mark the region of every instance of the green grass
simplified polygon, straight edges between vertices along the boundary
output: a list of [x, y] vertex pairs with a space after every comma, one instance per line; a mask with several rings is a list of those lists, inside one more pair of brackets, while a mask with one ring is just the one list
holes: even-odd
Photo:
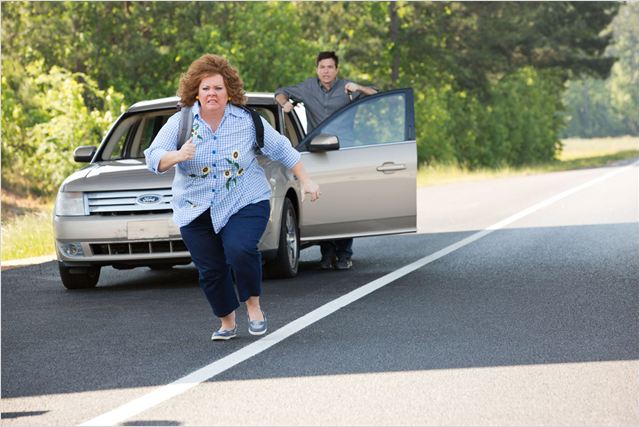
[[[630, 137], [616, 138], [584, 139], [569, 139], [563, 141], [564, 149], [558, 161], [547, 164], [530, 167], [517, 168], [509, 167], [496, 170], [488, 169], [469, 171], [456, 166], [436, 165], [421, 168], [418, 173], [418, 186], [435, 185], [454, 182], [484, 180], [519, 175], [526, 175], [585, 168], [601, 167], [622, 160], [638, 158], [638, 138]], [[41, 208], [33, 212], [4, 215], [11, 210], [6, 208], [3, 200], [1, 255], [1, 261], [55, 254], [51, 217], [52, 205], [51, 200], [43, 200]]]
[[51, 209], [42, 211], [13, 217], [2, 223], [1, 255], [1, 261], [49, 255], [55, 254], [52, 224], [52, 216]]
[[600, 138], [582, 139], [574, 138], [562, 140], [563, 148], [560, 158], [561, 161], [590, 158], [594, 158], [632, 151], [638, 152], [639, 146], [639, 137], [624, 136], [626, 137], [604, 138]]
[[507, 167], [496, 169], [479, 169], [471, 170], [454, 165], [431, 165], [420, 168], [417, 175], [418, 186], [425, 186], [467, 181], [478, 181], [513, 176], [529, 175], [586, 168], [591, 168], [607, 166], [621, 160], [638, 159], [639, 153], [639, 139], [635, 137], [621, 137], [617, 138], [573, 139], [563, 140], [563, 150], [557, 161], [540, 165], [521, 167]]

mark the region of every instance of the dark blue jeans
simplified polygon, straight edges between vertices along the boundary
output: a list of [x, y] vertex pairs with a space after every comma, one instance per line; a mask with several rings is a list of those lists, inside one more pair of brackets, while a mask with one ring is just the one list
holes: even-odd
[[[257, 247], [259, 241], [266, 228], [270, 212], [270, 201], [262, 201], [243, 208], [231, 217], [226, 225], [216, 234], [211, 223], [209, 209], [186, 226], [180, 228], [181, 235], [199, 272], [199, 283], [216, 317], [223, 317], [230, 314], [239, 307], [239, 301], [243, 302], [252, 296], [260, 296], [262, 277], [262, 259]], [[234, 277], [237, 293], [234, 287]]]
[[345, 239], [341, 239], [330, 241], [321, 242], [321, 253], [323, 258], [336, 256], [338, 259], [347, 258], [351, 258], [353, 254], [352, 247], [353, 242], [353, 238], [349, 238]]

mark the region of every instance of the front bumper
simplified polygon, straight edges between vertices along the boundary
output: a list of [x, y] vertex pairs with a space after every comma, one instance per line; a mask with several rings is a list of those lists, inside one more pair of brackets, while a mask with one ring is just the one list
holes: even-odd
[[[55, 216], [53, 221], [58, 259], [68, 265], [149, 265], [162, 262], [190, 263], [190, 255], [181, 238], [179, 230], [172, 220], [172, 214], [153, 214], [133, 217], [116, 215], [110, 216], [95, 215], [72, 217]], [[68, 244], [73, 244], [82, 250], [67, 251]]]

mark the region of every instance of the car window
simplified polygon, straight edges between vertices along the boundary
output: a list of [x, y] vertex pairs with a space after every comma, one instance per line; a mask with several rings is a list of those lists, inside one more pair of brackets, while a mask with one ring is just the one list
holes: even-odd
[[277, 129], [277, 127], [275, 115], [269, 108], [265, 107], [254, 107], [255, 111], [261, 116], [275, 129]]
[[293, 122], [291, 113], [284, 114], [285, 120], [284, 118], [285, 125], [284, 129], [285, 133], [284, 134], [290, 141], [293, 147], [297, 147], [297, 146], [300, 141], [301, 137], [298, 133], [297, 128]]
[[133, 139], [139, 125], [141, 117], [137, 116], [131, 116], [118, 123], [111, 133], [109, 139], [101, 156], [102, 160], [116, 160], [126, 158], [127, 143]]
[[[305, 135], [309, 131], [307, 128], [306, 110], [304, 104], [305, 103], [296, 103], [293, 110], [297, 119], [297, 120], [300, 124]], [[305, 137], [301, 134], [301, 138]]]
[[139, 127], [139, 136], [132, 141], [129, 158], [144, 158], [144, 151], [149, 147], [160, 130], [174, 111], [169, 112], [171, 113], [161, 112], [149, 114], [144, 116]]
[[167, 111], [159, 111], [135, 114], [119, 122], [112, 132], [108, 142], [106, 145], [101, 157], [104, 160], [116, 160], [132, 158], [143, 158], [145, 149], [149, 147], [157, 134], [162, 127], [175, 110], [169, 110]]
[[[113, 131], [102, 155], [102, 160], [117, 160], [131, 158], [144, 158], [144, 151], [149, 147], [160, 130], [170, 117], [176, 110], [171, 110], [155, 111], [135, 114], [121, 121]], [[276, 116], [272, 110], [268, 107], [262, 106], [254, 107], [257, 112], [270, 123], [273, 128], [278, 129]]]
[[[292, 112], [284, 115], [283, 135], [289, 139], [293, 147], [296, 147], [302, 138], [298, 129], [294, 122]], [[279, 129], [276, 111], [274, 113], [275, 106], [256, 106], [258, 107], [253, 107], [257, 112], [269, 122], [274, 129], [278, 130]]]
[[406, 127], [405, 94], [396, 92], [385, 96], [365, 98], [360, 102], [336, 114], [335, 118], [330, 118], [327, 123], [320, 126], [320, 133], [338, 136], [341, 148], [383, 144], [406, 141]]

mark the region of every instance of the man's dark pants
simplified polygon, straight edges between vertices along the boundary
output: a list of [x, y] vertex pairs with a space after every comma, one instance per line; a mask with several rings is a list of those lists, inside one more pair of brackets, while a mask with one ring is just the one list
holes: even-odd
[[348, 238], [346, 239], [339, 239], [331, 241], [326, 241], [321, 243], [321, 253], [323, 259], [331, 258], [335, 256], [338, 259], [349, 259], [353, 256], [352, 246], [353, 242], [353, 238]]

